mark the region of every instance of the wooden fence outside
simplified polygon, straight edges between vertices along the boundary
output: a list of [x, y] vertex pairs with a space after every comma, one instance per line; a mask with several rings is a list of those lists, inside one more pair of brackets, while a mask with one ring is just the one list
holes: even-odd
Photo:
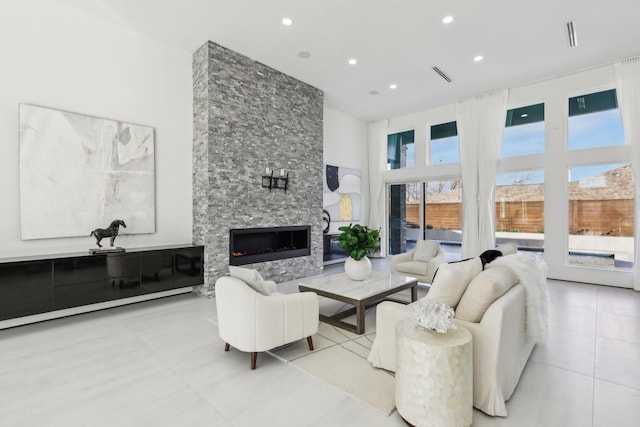
[[[569, 205], [569, 229], [571, 235], [582, 235], [586, 234], [619, 236], [628, 237], [633, 236], [634, 224], [634, 200], [625, 199], [621, 200], [570, 200]], [[538, 233], [544, 232], [544, 202], [539, 201], [515, 202], [496, 202], [496, 231]], [[425, 205], [427, 224], [436, 229], [445, 229], [460, 230], [462, 226], [462, 211], [460, 203], [433, 203]], [[416, 226], [420, 225], [419, 210], [419, 204], [409, 202], [406, 206], [406, 222]]]

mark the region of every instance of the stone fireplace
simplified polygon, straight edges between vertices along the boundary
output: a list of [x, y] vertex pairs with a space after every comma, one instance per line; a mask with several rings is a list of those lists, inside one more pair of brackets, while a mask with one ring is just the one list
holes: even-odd
[[[323, 91], [212, 42], [207, 42], [194, 53], [193, 62], [194, 131], [193, 156], [193, 242], [205, 246], [205, 284], [200, 293], [209, 296], [218, 277], [228, 274], [228, 267], [239, 261], [233, 257], [230, 242], [231, 230], [276, 228], [286, 224], [305, 225], [308, 242], [303, 254], [296, 249], [285, 259], [246, 258], [243, 265], [258, 269], [265, 279], [279, 282], [322, 273], [322, 229]], [[289, 173], [287, 189], [262, 187], [262, 177], [267, 169]]]

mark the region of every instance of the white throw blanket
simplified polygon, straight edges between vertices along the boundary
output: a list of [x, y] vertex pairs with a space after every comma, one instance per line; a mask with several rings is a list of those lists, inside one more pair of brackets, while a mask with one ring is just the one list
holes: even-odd
[[528, 337], [540, 343], [545, 341], [547, 336], [548, 326], [547, 294], [546, 285], [546, 264], [539, 264], [533, 255], [526, 253], [518, 253], [497, 258], [493, 261], [485, 266], [486, 269], [496, 265], [504, 265], [512, 269], [525, 289], [526, 293], [525, 331]]

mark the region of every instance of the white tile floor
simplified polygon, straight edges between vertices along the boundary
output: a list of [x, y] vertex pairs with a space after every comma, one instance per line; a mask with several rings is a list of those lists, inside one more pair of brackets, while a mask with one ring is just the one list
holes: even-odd
[[[214, 301], [188, 294], [0, 331], [0, 426], [404, 426], [397, 412], [386, 418], [342, 392], [267, 354], [260, 354], [256, 371], [249, 370], [249, 355], [236, 352], [225, 353], [212, 321], [216, 317]], [[640, 425], [640, 293], [629, 290], [549, 280], [550, 320], [550, 337], [548, 342], [535, 348], [516, 391], [508, 403], [509, 417], [493, 418], [475, 410], [473, 426], [530, 426], [623, 427]], [[281, 285], [284, 291], [295, 291], [295, 285], [289, 283]], [[373, 268], [384, 269], [386, 263], [377, 261]], [[341, 271], [339, 264], [327, 270]]]

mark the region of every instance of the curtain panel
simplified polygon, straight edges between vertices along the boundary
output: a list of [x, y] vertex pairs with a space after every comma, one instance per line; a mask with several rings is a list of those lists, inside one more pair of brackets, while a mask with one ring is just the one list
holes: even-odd
[[626, 141], [629, 146], [631, 162], [635, 184], [635, 199], [634, 256], [634, 289], [640, 292], [640, 275], [638, 271], [640, 264], [640, 252], [639, 248], [640, 236], [640, 227], [638, 222], [640, 218], [640, 184], [640, 69], [640, 57], [633, 57], [614, 64], [615, 73], [617, 84], [617, 97]]
[[[382, 195], [384, 191], [384, 173], [386, 169], [387, 142], [388, 126], [388, 120], [382, 120], [368, 124], [368, 156], [369, 192], [369, 227], [373, 229], [381, 229], [384, 225], [383, 216], [384, 206], [382, 203]], [[380, 250], [386, 253], [384, 243]]]
[[457, 103], [457, 123], [460, 146], [461, 166], [463, 186], [463, 206], [462, 247], [461, 254], [463, 259], [480, 255], [482, 251], [495, 247], [495, 212], [493, 195], [498, 156], [504, 130], [508, 89], [480, 95]]
[[460, 154], [460, 162], [462, 182], [462, 206], [463, 210], [462, 233], [461, 259], [465, 259], [470, 257], [477, 252], [479, 255], [477, 237], [478, 239], [478, 207], [477, 203], [478, 195], [477, 149], [477, 145], [474, 139], [474, 135], [475, 111], [474, 107], [475, 99], [472, 98], [457, 102], [457, 124]]

